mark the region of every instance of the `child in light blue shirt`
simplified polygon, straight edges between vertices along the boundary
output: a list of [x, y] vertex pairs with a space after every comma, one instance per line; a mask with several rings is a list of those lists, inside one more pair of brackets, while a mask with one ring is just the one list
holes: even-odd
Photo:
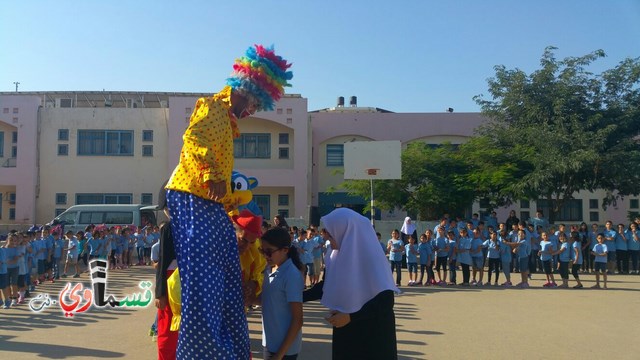
[[539, 244], [540, 248], [538, 252], [539, 257], [542, 263], [543, 268], [547, 281], [542, 287], [556, 287], [556, 285], [552, 268], [552, 259], [556, 251], [557, 247], [550, 241], [548, 232], [541, 232], [541, 240]]
[[469, 269], [473, 262], [470, 254], [472, 239], [468, 235], [468, 231], [466, 228], [460, 230], [460, 237], [458, 241], [457, 255], [456, 255], [462, 269], [463, 275], [463, 282], [459, 285], [465, 286], [469, 286], [470, 275], [470, 271]]
[[399, 230], [394, 229], [391, 234], [392, 238], [387, 242], [387, 247], [389, 254], [389, 259], [391, 264], [391, 268], [392, 274], [395, 270], [396, 274], [396, 286], [401, 286], [401, 279], [402, 257], [404, 250], [404, 246], [403, 242], [399, 238]]
[[579, 271], [582, 266], [584, 261], [584, 257], [582, 247], [582, 241], [578, 238], [572, 238], [573, 242], [571, 244], [571, 261], [573, 262], [572, 269], [572, 274], [577, 283], [578, 284], [572, 288], [577, 289], [583, 288], [582, 284], [579, 277]]
[[[560, 247], [555, 254], [559, 256], [559, 270], [563, 283], [560, 287], [563, 288], [568, 288], [568, 270], [569, 262], [571, 259], [571, 249], [566, 237], [564, 234], [560, 234], [559, 238], [560, 242]], [[580, 242], [579, 238], [577, 241]]]
[[417, 256], [419, 253], [416, 245], [416, 241], [411, 234], [408, 236], [409, 244], [405, 245], [406, 258], [410, 281], [407, 285], [412, 286], [416, 285], [417, 281]]
[[498, 240], [498, 236], [496, 232], [491, 232], [489, 236], [490, 238], [484, 242], [482, 246], [487, 249], [487, 258], [489, 263], [488, 276], [487, 286], [491, 285], [492, 276], [492, 272], [496, 273], [495, 274], [495, 286], [498, 286], [499, 278], [500, 265], [501, 261], [500, 250], [500, 244]]
[[[427, 235], [423, 234], [420, 237], [420, 243], [418, 247], [420, 262], [420, 273], [421, 271], [420, 279], [418, 285], [424, 284], [426, 286], [431, 285], [431, 283], [435, 281], [433, 277], [432, 262], [432, 247], [430, 243], [427, 239]], [[425, 271], [427, 272], [427, 279], [423, 282]]]
[[595, 255], [595, 259], [596, 283], [592, 288], [600, 289], [600, 275], [604, 276], [603, 277], [604, 283], [604, 288], [607, 289], [607, 275], [608, 249], [604, 242], [605, 240], [605, 235], [600, 233], [597, 237], [597, 243], [592, 250], [592, 254]]
[[72, 231], [66, 231], [65, 237], [68, 243], [67, 249], [67, 256], [64, 271], [62, 277], [65, 278], [67, 277], [67, 270], [69, 265], [74, 266], [75, 270], [75, 274], [72, 276], [75, 278], [79, 277], [78, 256], [78, 249], [79, 243], [76, 237], [74, 236]]

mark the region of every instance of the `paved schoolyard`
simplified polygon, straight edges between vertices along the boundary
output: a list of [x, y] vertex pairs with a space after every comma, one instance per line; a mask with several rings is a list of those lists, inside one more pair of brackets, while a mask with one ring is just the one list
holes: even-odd
[[[543, 275], [535, 275], [532, 289], [472, 288], [446, 287], [442, 288], [402, 287], [403, 294], [396, 297], [397, 338], [400, 359], [560, 359], [571, 358], [588, 359], [612, 358], [619, 359], [640, 359], [640, 276], [610, 276], [610, 290], [566, 290], [541, 288]], [[109, 310], [93, 308], [72, 318], [65, 318], [60, 308], [53, 306], [40, 313], [33, 313], [25, 304], [14, 309], [0, 311], [0, 359], [98, 359], [103, 358], [156, 359], [155, 346], [147, 333], [154, 316], [154, 308]], [[305, 304], [305, 322], [303, 330], [303, 349], [299, 359], [330, 359], [331, 330], [322, 319], [327, 311], [318, 303]], [[137, 284], [143, 280], [153, 281], [153, 270], [147, 266], [109, 273], [109, 292], [121, 296], [140, 291]], [[260, 335], [261, 329], [259, 312], [251, 312], [248, 317], [254, 358], [261, 359]], [[56, 297], [65, 284], [59, 282], [42, 286], [40, 290]], [[586, 274], [584, 284], [593, 285], [593, 276]], [[85, 273], [81, 278], [88, 287], [90, 283]]]

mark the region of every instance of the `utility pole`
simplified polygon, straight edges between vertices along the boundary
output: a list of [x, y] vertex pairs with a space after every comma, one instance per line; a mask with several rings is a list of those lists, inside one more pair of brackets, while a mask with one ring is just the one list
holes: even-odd
[[16, 90], [14, 91], [18, 92], [18, 87], [20, 83], [21, 82], [13, 82], [13, 85], [14, 83]]

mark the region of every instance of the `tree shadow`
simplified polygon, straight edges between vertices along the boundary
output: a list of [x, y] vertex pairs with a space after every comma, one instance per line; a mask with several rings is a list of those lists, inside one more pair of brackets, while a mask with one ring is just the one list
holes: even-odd
[[35, 343], [31, 342], [27, 342], [11, 341], [12, 336], [4, 336], [0, 335], [0, 343], [2, 343], [2, 350], [9, 352], [25, 353], [42, 358], [53, 359], [82, 358], [121, 358], [125, 357], [126, 353], [85, 348], [81, 347], [68, 346], [39, 342]]

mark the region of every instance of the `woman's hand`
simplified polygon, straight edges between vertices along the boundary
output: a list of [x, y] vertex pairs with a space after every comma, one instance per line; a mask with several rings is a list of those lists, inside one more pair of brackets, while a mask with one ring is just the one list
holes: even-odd
[[333, 326], [337, 328], [340, 328], [345, 326], [350, 323], [351, 319], [349, 314], [342, 313], [334, 310], [335, 311], [331, 311], [331, 315], [328, 317], [326, 317], [327, 322], [331, 324]]

